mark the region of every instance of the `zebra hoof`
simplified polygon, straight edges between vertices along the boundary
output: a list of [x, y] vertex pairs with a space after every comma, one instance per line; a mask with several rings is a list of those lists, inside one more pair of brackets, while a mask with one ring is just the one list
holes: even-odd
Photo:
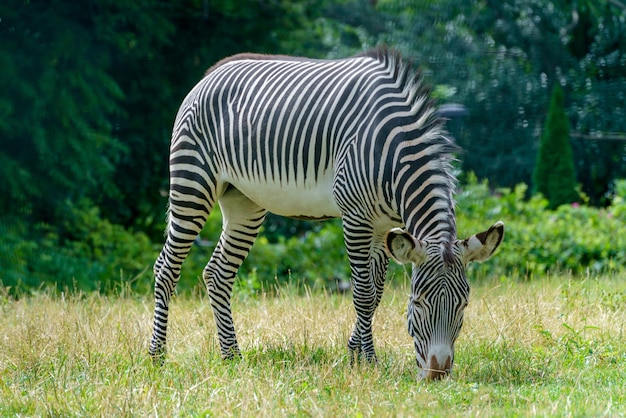
[[350, 365], [354, 367], [354, 364], [360, 364], [364, 358], [366, 363], [377, 365], [378, 361], [376, 354], [373, 352], [367, 352], [361, 347], [354, 349], [350, 348]]
[[356, 349], [350, 349], [350, 365], [359, 364], [364, 360], [369, 364], [378, 365], [378, 360], [376, 354], [372, 352], [369, 353], [361, 348]]
[[225, 361], [236, 361], [242, 359], [242, 355], [239, 349], [237, 348], [231, 348], [231, 349], [222, 354], [222, 360]]
[[354, 347], [354, 348], [349, 346], [350, 366], [353, 366], [360, 363], [362, 358], [362, 351], [360, 346]]
[[376, 355], [374, 351], [373, 350], [369, 350], [369, 351], [362, 348], [362, 357], [364, 357], [367, 363], [375, 365], [378, 364], [378, 360]]
[[350, 354], [350, 361], [351, 367], [355, 362], [360, 363], [363, 358], [370, 364], [377, 364], [378, 360], [372, 345], [365, 347], [359, 343], [355, 343], [351, 341], [348, 342], [348, 347]]
[[153, 346], [151, 345], [150, 349], [149, 350], [149, 354], [152, 359], [154, 365], [158, 366], [162, 366], [164, 364], [166, 355], [166, 350], [164, 345], [158, 346], [159, 347]]

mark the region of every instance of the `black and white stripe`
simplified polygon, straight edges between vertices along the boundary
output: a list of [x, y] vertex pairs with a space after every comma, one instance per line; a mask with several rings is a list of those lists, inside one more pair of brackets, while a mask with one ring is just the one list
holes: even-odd
[[[221, 206], [225, 225], [217, 247], [203, 274], [217, 323], [223, 357], [239, 355], [230, 302], [235, 274], [252, 246], [267, 212], [298, 218], [343, 218], [345, 240], [351, 266], [356, 322], [348, 347], [375, 361], [371, 322], [382, 295], [389, 258], [384, 244], [385, 235], [392, 227], [403, 226], [415, 239], [426, 240], [440, 250], [435, 257], [447, 266], [453, 265], [456, 234], [453, 196], [454, 182], [449, 165], [455, 148], [447, 137], [418, 73], [397, 54], [380, 48], [368, 54], [341, 60], [325, 60], [244, 54], [228, 58], [213, 66], [183, 101], [175, 121], [170, 152], [170, 201], [166, 243], [155, 265], [155, 317], [150, 352], [154, 357], [164, 353], [169, 300], [178, 280], [182, 262], [216, 202]], [[431, 316], [456, 317], [459, 304], [467, 304], [463, 268], [450, 268], [445, 280], [428, 291], [441, 297]], [[409, 321], [410, 333], [420, 334], [420, 320], [431, 330], [423, 335], [436, 335], [436, 318]], [[421, 276], [437, 275], [441, 266], [421, 270]]]

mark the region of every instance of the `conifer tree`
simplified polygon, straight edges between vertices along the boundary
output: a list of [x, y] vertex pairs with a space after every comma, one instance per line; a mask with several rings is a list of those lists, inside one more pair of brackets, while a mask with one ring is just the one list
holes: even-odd
[[533, 175], [533, 192], [542, 194], [548, 199], [550, 208], [555, 208], [560, 205], [576, 202], [579, 197], [576, 190], [577, 184], [572, 147], [569, 139], [570, 127], [568, 118], [565, 112], [564, 95], [563, 89], [557, 84], [553, 89], [551, 97], [549, 110], [540, 143]]

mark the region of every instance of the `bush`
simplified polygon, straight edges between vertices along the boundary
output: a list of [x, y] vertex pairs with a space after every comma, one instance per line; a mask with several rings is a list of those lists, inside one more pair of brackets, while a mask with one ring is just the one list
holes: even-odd
[[[486, 229], [499, 219], [505, 222], [505, 240], [491, 260], [471, 267], [468, 277], [491, 275], [529, 279], [549, 273], [570, 272], [574, 274], [622, 272], [626, 264], [626, 181], [618, 181], [615, 186], [616, 195], [610, 208], [600, 209], [574, 204], [561, 206], [555, 210], [549, 210], [547, 201], [538, 195], [526, 200], [527, 186], [522, 183], [513, 189], [491, 190], [486, 182], [479, 182], [471, 173], [457, 194], [457, 221], [459, 239]], [[126, 285], [141, 293], [152, 292], [154, 281], [151, 267], [160, 250], [162, 242], [152, 244], [144, 233], [127, 230], [102, 218], [98, 210], [85, 201], [77, 205], [66, 203], [67, 221], [60, 225], [30, 225], [23, 220], [0, 219], [0, 282], [14, 293], [52, 285], [59, 289], [109, 292]], [[350, 269], [343, 241], [341, 222], [333, 219], [297, 236], [279, 238], [273, 243], [262, 233], [239, 272], [236, 286], [239, 292], [255, 293], [261, 289], [271, 290], [274, 285], [292, 281], [308, 286], [334, 289], [339, 282], [350, 282]], [[202, 270], [211, 255], [221, 230], [221, 215], [217, 207], [202, 232], [203, 246], [194, 246], [183, 268], [178, 291], [185, 292], [199, 288], [204, 292], [201, 277]], [[390, 262], [390, 276], [402, 276], [409, 268]]]
[[[626, 264], [626, 206], [623, 199], [626, 195], [618, 196], [609, 209], [599, 209], [577, 204], [563, 205], [554, 210], [548, 210], [548, 201], [537, 196], [525, 201], [527, 186], [522, 184], [513, 189], [501, 189], [492, 194], [487, 183], [479, 183], [470, 176], [470, 182], [463, 187], [457, 198], [457, 211], [460, 236], [482, 230], [496, 220], [502, 220], [505, 224], [505, 240], [492, 260], [475, 267], [484, 273], [510, 275], [519, 275], [525, 279], [537, 274], [543, 275], [548, 272], [570, 272], [577, 274], [612, 272], [622, 269]], [[626, 190], [625, 185], [618, 188], [623, 194]]]
[[115, 225], [100, 217], [98, 209], [85, 202], [76, 205], [66, 201], [65, 208], [67, 215], [63, 224], [56, 226], [43, 224], [31, 225], [20, 219], [4, 219], [0, 221], [0, 227], [4, 238], [1, 242], [0, 259], [0, 282], [15, 294], [47, 286], [53, 286], [61, 290], [80, 290], [84, 291], [99, 290], [106, 292], [113, 290], [118, 286], [130, 284], [137, 290], [146, 291], [152, 287], [147, 271], [151, 273], [151, 265], [154, 260], [154, 247], [145, 234], [126, 230], [121, 225]]
[[[292, 281], [304, 285], [317, 288], [334, 289], [350, 281], [350, 267], [344, 244], [342, 225], [339, 219], [322, 222], [319, 227], [313, 228], [299, 235], [278, 237], [276, 242], [271, 242], [265, 234], [263, 229], [238, 273], [238, 280], [235, 285], [241, 291], [253, 292], [260, 289], [271, 290], [272, 286]], [[201, 283], [202, 270], [208, 261], [216, 244], [221, 226], [221, 215], [212, 213], [201, 235], [211, 242], [210, 246], [193, 248], [188, 259], [183, 266], [179, 287], [179, 291], [185, 291]], [[391, 275], [403, 274], [403, 267], [391, 262]]]
[[[535, 276], [549, 273], [570, 272], [574, 274], [605, 273], [621, 270], [626, 264], [626, 181], [618, 182], [616, 186], [617, 194], [611, 207], [605, 210], [576, 204], [559, 206], [556, 210], [548, 210], [549, 202], [539, 195], [527, 199], [528, 186], [521, 184], [513, 189], [491, 190], [487, 182], [478, 182], [474, 174], [470, 174], [457, 195], [457, 215], [458, 235], [461, 239], [486, 229], [498, 220], [505, 222], [505, 240], [493, 258], [486, 262], [473, 265], [468, 272], [469, 278], [493, 275], [531, 279]], [[299, 236], [282, 237], [274, 244], [261, 234], [239, 272], [236, 285], [240, 291], [254, 292], [261, 288], [270, 289], [274, 285], [292, 280], [313, 287], [335, 288], [339, 281], [350, 281], [350, 269], [343, 241], [341, 221], [326, 221], [321, 226]], [[211, 255], [213, 247], [192, 249], [191, 255], [183, 267], [182, 291], [199, 283], [202, 270]], [[217, 241], [222, 219], [212, 216], [202, 235]], [[403, 267], [391, 261], [390, 276], [401, 276], [409, 266]], [[205, 234], [208, 227], [210, 235]]]
[[[271, 242], [262, 230], [247, 258], [239, 270], [236, 285], [239, 289], [253, 292], [262, 288], [268, 290], [273, 286], [293, 280], [309, 286], [334, 287], [339, 280], [350, 280], [350, 271], [344, 243], [340, 220], [325, 221], [320, 229], [308, 231], [301, 235], [288, 237], [279, 237], [276, 242]], [[211, 242], [210, 246], [193, 248], [183, 268], [179, 285], [182, 291], [191, 288], [201, 282], [201, 274], [212, 253], [219, 236], [216, 225], [221, 225], [221, 219], [214, 219], [213, 213], [201, 235]], [[207, 233], [207, 227], [211, 232]]]

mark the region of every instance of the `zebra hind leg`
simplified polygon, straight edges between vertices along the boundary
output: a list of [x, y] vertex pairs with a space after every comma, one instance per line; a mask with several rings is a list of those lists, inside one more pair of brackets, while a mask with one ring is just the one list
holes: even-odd
[[166, 338], [169, 307], [169, 303], [180, 277], [181, 265], [187, 256], [192, 245], [207, 219], [210, 209], [192, 209], [172, 204], [170, 208], [167, 235], [166, 241], [161, 252], [154, 265], [155, 279], [155, 286], [154, 291], [155, 301], [153, 331], [149, 349], [150, 356], [158, 363], [162, 363], [164, 359], [166, 350]]
[[267, 212], [231, 186], [219, 200], [224, 222], [223, 229], [217, 246], [203, 273], [203, 277], [212, 307], [216, 324], [221, 353], [223, 359], [229, 359], [241, 356], [238, 345], [232, 316], [231, 301], [232, 291], [236, 273], [248, 254], [258, 234]]

